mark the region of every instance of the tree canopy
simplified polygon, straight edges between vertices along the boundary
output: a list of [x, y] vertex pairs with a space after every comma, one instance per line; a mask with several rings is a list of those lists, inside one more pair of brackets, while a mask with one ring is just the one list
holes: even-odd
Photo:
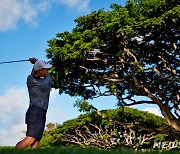
[[[154, 127], [155, 128], [160, 130], [167, 127], [167, 124], [164, 118], [155, 115], [144, 111], [140, 111], [136, 109], [130, 108], [124, 108], [123, 112], [121, 107], [120, 109], [115, 109], [103, 110], [99, 112], [104, 116], [100, 116], [93, 112], [82, 114], [77, 118], [70, 120], [66, 121], [61, 125], [56, 125], [53, 130], [48, 128], [53, 124], [51, 123], [47, 125], [47, 130], [44, 134], [42, 141], [41, 146], [56, 146], [62, 144], [75, 144], [83, 146], [95, 146], [103, 148], [112, 148], [122, 146], [126, 146], [136, 148], [141, 148], [145, 146], [152, 147], [152, 141], [157, 140], [155, 139], [160, 137], [155, 135], [158, 133], [153, 131]], [[169, 139], [174, 140], [173, 133], [172, 136], [169, 136]], [[164, 137], [167, 139], [166, 134]]]
[[102, 10], [94, 11], [87, 15], [79, 17], [75, 19], [76, 27], [70, 32], [65, 31], [56, 35], [56, 37], [48, 41], [49, 48], [46, 50], [48, 58], [53, 65], [51, 72], [53, 80], [53, 87], [59, 89], [60, 93], [65, 93], [71, 96], [79, 96], [84, 100], [92, 99], [103, 96], [115, 96], [118, 100], [118, 105], [128, 106], [132, 105], [145, 103], [158, 105], [163, 115], [166, 119], [169, 125], [180, 132], [180, 55], [179, 49], [180, 39], [180, 0], [129, 0], [124, 7], [117, 4], [112, 4], [110, 12]]

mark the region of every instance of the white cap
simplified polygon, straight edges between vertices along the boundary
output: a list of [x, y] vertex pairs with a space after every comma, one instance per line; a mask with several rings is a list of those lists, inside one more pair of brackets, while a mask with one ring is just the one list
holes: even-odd
[[40, 69], [44, 68], [48, 69], [51, 68], [52, 65], [48, 64], [44, 61], [42, 60], [37, 60], [34, 65], [34, 67], [33, 65], [34, 71], [40, 70]]

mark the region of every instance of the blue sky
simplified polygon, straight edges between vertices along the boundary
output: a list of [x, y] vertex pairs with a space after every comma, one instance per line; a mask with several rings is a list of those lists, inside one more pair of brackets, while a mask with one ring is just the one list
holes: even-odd
[[[48, 47], [47, 41], [53, 38], [58, 32], [71, 31], [75, 26], [74, 19], [80, 16], [89, 14], [92, 11], [104, 8], [105, 10], [109, 10], [110, 4], [115, 3], [124, 5], [127, 0], [52, 0], [0, 0], [0, 62], [6, 61], [26, 59], [33, 57], [40, 59], [47, 60], [45, 51]], [[26, 78], [30, 73], [32, 68], [32, 64], [28, 62], [21, 63], [5, 64], [0, 65], [0, 108], [0, 146], [9, 145], [14, 146], [25, 134], [22, 132], [26, 130], [26, 126], [24, 122], [24, 116], [29, 103], [26, 85]], [[64, 94], [59, 96], [58, 91], [53, 89], [51, 93], [50, 102], [47, 118], [47, 122], [61, 123], [69, 119], [77, 117], [80, 113], [72, 106], [76, 99]], [[104, 97], [95, 100], [91, 103], [100, 109], [115, 108], [117, 103], [115, 97]], [[159, 114], [159, 110], [153, 106], [138, 106], [139, 109], [146, 110]]]

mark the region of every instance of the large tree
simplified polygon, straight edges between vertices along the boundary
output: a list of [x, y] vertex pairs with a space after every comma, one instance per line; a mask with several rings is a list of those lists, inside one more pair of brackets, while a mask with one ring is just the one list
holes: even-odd
[[46, 51], [48, 57], [53, 65], [52, 71], [53, 83], [53, 87], [59, 89], [60, 93], [65, 93], [71, 96], [80, 96], [84, 100], [92, 99], [103, 96], [115, 96], [118, 100], [118, 104], [127, 106], [145, 103], [158, 105], [169, 126], [180, 132], [180, 55], [179, 49], [180, 39], [180, 0], [129, 0], [124, 7], [116, 4], [111, 5], [112, 11], [107, 11], [101, 10], [92, 12], [88, 15], [80, 17], [74, 20], [77, 24], [75, 28], [70, 32], [57, 33], [56, 37], [49, 41], [49, 47]]
[[145, 148], [152, 147], [153, 141], [156, 141], [157, 137], [160, 136], [165, 139], [173, 141], [176, 139], [176, 135], [172, 133], [171, 136], [161, 135], [156, 136], [158, 132], [151, 131], [150, 133], [149, 129], [153, 130], [155, 128], [161, 129], [167, 127], [167, 124], [164, 118], [155, 115], [144, 111], [140, 111], [136, 109], [130, 108], [124, 108], [123, 113], [121, 108], [117, 109], [100, 111], [103, 117], [98, 115], [94, 112], [83, 114], [76, 118], [65, 122], [61, 125], [57, 125], [54, 129], [49, 129], [49, 126], [53, 124], [51, 123], [47, 125], [47, 131], [44, 133], [42, 141], [41, 146], [58, 146], [61, 144], [75, 144], [83, 146], [94, 146], [102, 148], [117, 148], [121, 146], [125, 146], [135, 148]]

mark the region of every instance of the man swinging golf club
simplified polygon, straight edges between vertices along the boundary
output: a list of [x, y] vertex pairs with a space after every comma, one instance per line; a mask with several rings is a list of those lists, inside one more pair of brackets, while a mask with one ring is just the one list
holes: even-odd
[[29, 146], [33, 149], [38, 148], [39, 144], [40, 139], [41, 140], [45, 126], [46, 118], [46, 113], [48, 108], [49, 100], [50, 93], [52, 80], [50, 74], [48, 74], [48, 70], [51, 66], [52, 65], [48, 64], [41, 60], [37, 60], [36, 58], [29, 58], [29, 60], [33, 65], [34, 63], [33, 69], [31, 73], [32, 74], [28, 76], [27, 81], [27, 85], [29, 94], [30, 104], [29, 102], [29, 107], [26, 113], [25, 123], [27, 124], [27, 128], [26, 137], [22, 140], [16, 144], [16, 148], [19, 149], [24, 149]]

